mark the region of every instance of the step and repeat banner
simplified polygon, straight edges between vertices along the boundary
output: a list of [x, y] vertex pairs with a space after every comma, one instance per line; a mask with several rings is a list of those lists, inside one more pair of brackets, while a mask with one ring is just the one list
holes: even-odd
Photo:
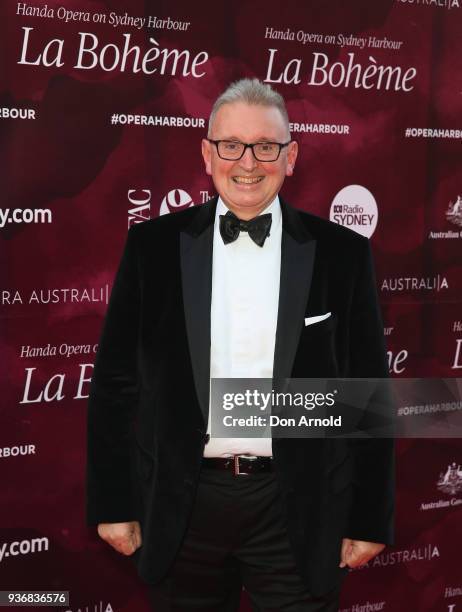
[[[457, 377], [462, 375], [462, 150], [462, 0], [249, 1], [243, 2], [168, 0], [76, 0], [21, 2], [6, 0], [0, 4], [1, 51], [0, 124], [1, 133], [0, 282], [1, 359], [0, 476], [0, 589], [69, 590], [69, 612], [148, 611], [145, 587], [140, 584], [131, 561], [113, 551], [85, 526], [84, 482], [87, 397], [100, 330], [127, 230], [133, 224], [202, 204], [215, 192], [203, 168], [200, 147], [213, 101], [230, 82], [244, 76], [257, 77], [274, 86], [287, 100], [293, 138], [301, 145], [295, 174], [284, 185], [283, 194], [291, 204], [369, 236], [375, 256], [378, 288], [383, 311], [390, 372], [393, 377]], [[462, 612], [462, 570], [460, 561], [462, 506], [462, 445], [458, 439], [398, 441], [397, 543], [361, 569], [350, 572], [342, 596], [342, 612]], [[427, 405], [424, 397], [421, 404], [400, 412], [398, 419], [429, 410], [444, 413], [458, 406]], [[242, 611], [251, 609], [243, 593]]]

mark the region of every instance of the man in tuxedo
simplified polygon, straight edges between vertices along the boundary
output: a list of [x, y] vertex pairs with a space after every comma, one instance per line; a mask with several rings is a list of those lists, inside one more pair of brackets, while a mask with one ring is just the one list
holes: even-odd
[[[293, 174], [299, 147], [290, 137], [288, 116], [282, 96], [254, 78], [234, 82], [215, 102], [202, 148], [206, 172], [212, 176], [218, 195], [206, 204], [131, 227], [111, 295], [92, 380], [88, 420], [88, 519], [102, 538], [122, 554], [134, 555], [141, 577], [151, 585], [153, 610], [237, 611], [242, 585], [248, 591], [254, 610], [337, 611], [341, 580], [347, 570], [367, 562], [391, 542], [393, 506], [393, 441], [385, 439], [231, 439], [210, 437], [210, 378], [283, 378], [386, 377], [388, 373], [371, 256], [368, 240], [340, 226], [289, 206], [279, 195], [285, 177]], [[363, 422], [370, 418], [366, 406]]]

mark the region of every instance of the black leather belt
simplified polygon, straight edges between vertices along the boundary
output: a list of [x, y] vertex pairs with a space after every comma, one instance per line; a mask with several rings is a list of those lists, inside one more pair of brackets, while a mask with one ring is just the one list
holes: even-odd
[[228, 458], [203, 458], [202, 463], [203, 467], [208, 469], [225, 470], [231, 471], [236, 476], [268, 472], [274, 471], [274, 463], [272, 457], [249, 457], [242, 455], [235, 455]]

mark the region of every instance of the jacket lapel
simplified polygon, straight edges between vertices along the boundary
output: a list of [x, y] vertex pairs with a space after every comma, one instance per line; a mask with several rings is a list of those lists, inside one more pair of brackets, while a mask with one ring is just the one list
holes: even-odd
[[191, 223], [180, 235], [180, 252], [183, 296], [185, 317], [189, 348], [197, 396], [205, 423], [207, 426], [209, 407], [210, 353], [210, 323], [212, 279], [213, 233], [217, 197], [205, 204], [201, 205]]
[[304, 322], [304, 315], [310, 291], [315, 256], [316, 242], [301, 221], [298, 211], [290, 207], [281, 199], [283, 225], [281, 251], [281, 273], [273, 374], [275, 384], [285, 378], [290, 378], [296, 352]]

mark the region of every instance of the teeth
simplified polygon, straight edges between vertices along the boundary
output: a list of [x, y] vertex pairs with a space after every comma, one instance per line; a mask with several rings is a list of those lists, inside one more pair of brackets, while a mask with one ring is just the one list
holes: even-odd
[[249, 184], [256, 183], [261, 181], [263, 177], [239, 177], [235, 176], [237, 177], [233, 177], [234, 182]]

